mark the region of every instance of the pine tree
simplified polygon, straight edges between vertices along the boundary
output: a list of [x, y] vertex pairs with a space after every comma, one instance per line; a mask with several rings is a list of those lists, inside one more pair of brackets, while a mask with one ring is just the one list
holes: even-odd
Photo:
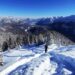
[[8, 50], [8, 45], [6, 41], [4, 41], [2, 47], [2, 51], [4, 51]]

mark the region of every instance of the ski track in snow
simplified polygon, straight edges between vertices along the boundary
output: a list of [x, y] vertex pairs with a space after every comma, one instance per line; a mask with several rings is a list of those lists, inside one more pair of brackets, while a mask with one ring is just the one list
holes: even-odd
[[[44, 46], [42, 45], [38, 47], [33, 46], [35, 47], [26, 48], [27, 51], [28, 49], [30, 53], [29, 54], [28, 56], [30, 56], [31, 53], [32, 57], [26, 57], [27, 53], [26, 56], [23, 52], [23, 55], [21, 55], [20, 51], [19, 54], [16, 56], [14, 55], [15, 58], [16, 57], [21, 56], [20, 60], [11, 65], [1, 72], [0, 75], [75, 75], [75, 54], [74, 56], [75, 49], [74, 51], [75, 47], [75, 46], [59, 47], [55, 45], [53, 45], [49, 46], [48, 51], [48, 53], [44, 53]], [[12, 55], [10, 54], [6, 54], [8, 55], [4, 54], [4, 55], [10, 57], [10, 56], [13, 57], [13, 56], [12, 56], [14, 53]], [[20, 49], [22, 50], [24, 51], [24, 49]], [[30, 52], [31, 50], [33, 52]]]

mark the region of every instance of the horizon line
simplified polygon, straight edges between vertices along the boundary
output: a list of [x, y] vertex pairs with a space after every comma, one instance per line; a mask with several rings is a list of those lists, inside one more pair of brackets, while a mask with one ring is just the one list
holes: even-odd
[[75, 15], [70, 15], [64, 16], [60, 15], [62, 16], [48, 16], [50, 17], [46, 16], [48, 17], [43, 16], [41, 17], [42, 16], [38, 17], [32, 17], [20, 16], [0, 16], [0, 18], [9, 18], [7, 17], [12, 18], [24, 18], [28, 19], [26, 18], [30, 19], [34, 19], [45, 18], [52, 18], [57, 17], [55, 18], [62, 17], [66, 17], [71, 16], [75, 16]]

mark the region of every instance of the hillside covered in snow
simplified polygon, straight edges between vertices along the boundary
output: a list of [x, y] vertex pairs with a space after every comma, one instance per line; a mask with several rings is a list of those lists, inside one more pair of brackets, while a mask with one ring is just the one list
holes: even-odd
[[74, 34], [75, 25], [74, 27], [75, 23], [74, 18], [75, 16], [70, 16], [66, 17], [62, 17], [50, 18], [46, 18], [32, 19], [26, 18], [28, 19], [23, 18], [9, 17], [0, 17], [0, 42], [1, 40], [0, 45], [0, 49], [1, 51], [3, 44], [6, 42], [7, 43], [9, 48], [12, 49], [10, 48], [14, 48], [20, 44], [21, 46], [22, 44], [26, 45], [35, 44], [33, 43], [38, 44], [40, 43], [38, 42], [44, 43], [47, 36], [49, 36], [49, 42], [51, 39], [51, 43], [59, 44], [60, 43], [64, 45], [72, 44], [70, 45], [74, 44], [75, 40], [74, 37], [75, 39], [75, 32]]
[[75, 75], [75, 56], [74, 51], [75, 53], [75, 47], [74, 45], [64, 46], [60, 46], [60, 47], [57, 45], [53, 44], [53, 45], [48, 46], [48, 51], [46, 54], [44, 51], [44, 45], [41, 45], [37, 47], [37, 46], [28, 47], [24, 47], [16, 48], [9, 51], [11, 52], [5, 51], [7, 52], [3, 52], [3, 58], [4, 66], [1, 67], [0, 65], [0, 75]]
[[[28, 19], [23, 18], [9, 17], [0, 17], [0, 75], [75, 75], [75, 17], [73, 14], [72, 16], [64, 17], [58, 17], [46, 18], [32, 19], [26, 18]], [[47, 52], [45, 50], [45, 45], [49, 46], [48, 47]]]

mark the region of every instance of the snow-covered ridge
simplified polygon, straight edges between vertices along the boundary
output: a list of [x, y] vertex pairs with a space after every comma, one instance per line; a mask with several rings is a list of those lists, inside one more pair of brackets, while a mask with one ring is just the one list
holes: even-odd
[[[74, 52], [75, 52], [74, 48], [75, 49], [75, 45], [70, 45], [70, 46], [60, 46], [60, 47], [58, 45], [55, 45], [55, 44], [51, 45], [48, 47], [48, 53], [44, 53], [44, 45], [38, 46], [38, 47], [35, 47], [35, 46], [34, 47], [30, 47], [30, 48], [23, 48], [23, 49], [20, 49], [18, 48], [18, 50], [16, 50], [15, 49], [13, 51], [16, 51], [16, 52], [18, 51], [21, 52], [22, 54], [24, 53], [24, 56], [19, 55], [19, 58], [17, 57], [18, 58], [17, 61], [14, 62], [13, 64], [10, 65], [8, 65], [8, 67], [4, 69], [0, 72], [1, 75], [6, 75], [7, 74], [7, 75], [16, 75], [16, 74], [20, 74], [20, 75], [22, 74], [22, 75], [35, 75], [36, 74], [36, 75], [41, 75], [42, 73], [43, 75], [74, 75], [75, 73], [74, 71], [75, 71], [75, 65], [74, 65], [75, 64], [75, 55], [74, 55]], [[24, 53], [24, 51], [28, 51], [29, 53], [27, 53], [27, 54], [29, 57], [25, 56], [26, 52]], [[11, 55], [9, 54], [4, 53], [4, 55], [9, 55], [8, 57], [11, 57]], [[14, 53], [11, 54], [14, 56]], [[31, 56], [33, 54], [33, 56]], [[20, 58], [20, 56], [22, 57]], [[23, 51], [23, 53], [22, 52]], [[27, 60], [25, 61], [25, 60]], [[11, 51], [12, 52], [12, 51]], [[29, 55], [28, 54], [29, 54]], [[16, 57], [16, 56], [15, 56]], [[9, 61], [10, 62], [10, 61]], [[13, 66], [13, 67], [12, 66]], [[40, 69], [41, 68], [41, 69]]]
[[21, 17], [0, 17], [0, 25], [2, 25], [4, 23], [8, 24], [7, 23], [13, 24], [11, 23], [13, 23], [26, 24], [26, 23], [32, 25], [36, 23], [38, 19], [34, 19]]

